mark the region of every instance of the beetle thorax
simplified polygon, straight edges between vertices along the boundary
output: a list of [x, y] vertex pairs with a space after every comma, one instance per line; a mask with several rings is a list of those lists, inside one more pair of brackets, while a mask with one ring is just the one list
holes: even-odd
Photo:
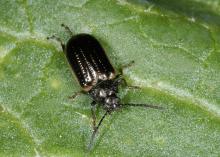
[[107, 88], [95, 88], [97, 89], [93, 89], [90, 93], [90, 94], [97, 103], [103, 104], [104, 109], [111, 111], [114, 110], [119, 107], [120, 100], [117, 96], [115, 91], [111, 89]]

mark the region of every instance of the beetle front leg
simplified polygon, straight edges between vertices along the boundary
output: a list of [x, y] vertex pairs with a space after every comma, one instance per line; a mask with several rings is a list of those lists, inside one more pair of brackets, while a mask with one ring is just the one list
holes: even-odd
[[121, 84], [127, 88], [130, 89], [140, 89], [142, 88], [138, 86], [128, 85], [127, 81], [123, 78], [122, 74], [118, 74], [116, 77], [116, 79], [114, 83], [116, 84], [114, 85], [120, 85]]
[[79, 91], [73, 94], [74, 95], [67, 97], [70, 99], [74, 99], [80, 95], [83, 94], [87, 94], [83, 91]]
[[123, 73], [124, 69], [126, 69], [132, 66], [132, 65], [136, 62], [132, 61], [131, 62], [127, 64], [122, 66], [119, 70], [119, 73], [116, 77], [116, 81], [114, 81], [118, 84], [121, 84], [125, 86], [126, 88], [131, 89], [141, 89], [141, 87], [136, 86], [128, 85], [127, 81], [123, 78]]
[[124, 75], [123, 74], [124, 69], [126, 69], [132, 66], [132, 65], [136, 62], [132, 61], [130, 63], [123, 65], [122, 66], [119, 70], [119, 74], [120, 73], [119, 75]]

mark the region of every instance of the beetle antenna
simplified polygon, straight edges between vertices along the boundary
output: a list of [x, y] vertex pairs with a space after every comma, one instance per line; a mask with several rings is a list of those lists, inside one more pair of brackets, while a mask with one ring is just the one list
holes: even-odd
[[94, 142], [94, 140], [99, 128], [107, 114], [108, 114], [108, 112], [107, 110], [100, 120], [97, 126], [94, 128], [93, 133], [91, 137], [90, 144], [89, 142], [88, 148], [89, 152], [91, 150], [93, 142]]
[[161, 110], [164, 108], [159, 106], [154, 105], [144, 104], [119, 104], [123, 106], [128, 106], [139, 107], [152, 108]]

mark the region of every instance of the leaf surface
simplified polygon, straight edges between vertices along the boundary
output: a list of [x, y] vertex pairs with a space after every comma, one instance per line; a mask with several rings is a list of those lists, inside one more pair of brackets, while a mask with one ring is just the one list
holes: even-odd
[[[182, 0], [178, 1], [172, 0], [108, 0], [104, 1], [98, 0], [29, 1], [23, 0], [11, 1], [0, 1], [0, 156], [133, 156], [153, 156], [157, 157], [168, 156], [202, 156], [216, 157], [220, 155], [220, 45], [220, 0]], [[75, 34], [82, 33], [88, 33], [93, 35], [100, 41], [116, 70], [133, 60], [135, 64], [124, 71], [124, 75], [129, 84], [140, 86], [142, 90], [129, 90], [122, 88], [119, 94], [123, 103], [143, 103], [154, 104], [164, 107], [163, 111], [150, 109], [134, 108], [127, 108], [121, 112], [117, 112], [107, 117], [101, 127], [92, 151], [87, 153], [86, 149], [92, 132], [92, 117], [90, 111], [91, 100], [87, 95], [82, 95], [73, 100], [68, 99], [73, 93], [79, 91], [80, 87], [72, 74], [64, 55], [59, 44], [55, 41], [49, 41], [45, 38], [56, 33], [65, 43], [71, 36], [60, 26], [61, 22], [67, 24]], [[99, 119], [104, 112], [101, 107], [96, 111]]]

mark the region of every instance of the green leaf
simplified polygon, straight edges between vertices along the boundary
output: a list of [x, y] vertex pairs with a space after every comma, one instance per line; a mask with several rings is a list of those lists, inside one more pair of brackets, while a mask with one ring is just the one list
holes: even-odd
[[[194, 156], [215, 157], [220, 156], [220, 0], [127, 0], [89, 0], [35, 1], [15, 0], [17, 1], [1, 0], [0, 5], [0, 156], [133, 156], [167, 156], [171, 157], [182, 156]], [[86, 149], [92, 133], [92, 119], [90, 111], [91, 98], [83, 94], [72, 101], [67, 97], [78, 91], [80, 87], [73, 76], [59, 44], [55, 41], [47, 41], [46, 37], [56, 34], [66, 42], [70, 36], [60, 25], [62, 23], [68, 25], [75, 34], [82, 33], [88, 33], [93, 35], [100, 41], [112, 63], [116, 69], [133, 60], [135, 64], [124, 71], [124, 75], [129, 84], [140, 86], [142, 90], [131, 90], [121, 89], [120, 96], [124, 102], [156, 104], [163, 107], [163, 111], [151, 109], [133, 108], [126, 109], [121, 112], [116, 112], [106, 118], [96, 139], [93, 150], [89, 153]], [[100, 106], [97, 113], [99, 119], [104, 112]]]

